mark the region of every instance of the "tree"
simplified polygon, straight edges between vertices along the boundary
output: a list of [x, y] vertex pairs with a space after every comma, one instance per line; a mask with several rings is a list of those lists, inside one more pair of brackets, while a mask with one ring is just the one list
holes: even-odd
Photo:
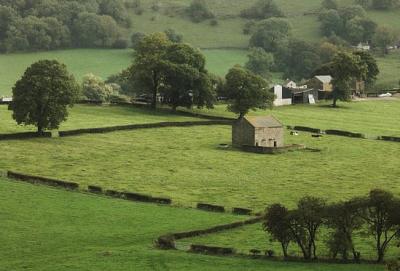
[[375, 9], [382, 9], [384, 10], [393, 8], [397, 7], [400, 3], [400, 1], [398, 0], [372, 0], [372, 7]]
[[178, 33], [173, 29], [170, 28], [164, 31], [164, 32], [168, 38], [171, 42], [179, 43], [182, 42], [183, 38], [183, 35]]
[[370, 191], [369, 197], [359, 200], [361, 208], [360, 215], [368, 225], [369, 233], [374, 236], [376, 242], [377, 260], [379, 263], [383, 262], [385, 254], [390, 244], [396, 237], [400, 235], [400, 200], [394, 197], [392, 193], [378, 189]]
[[317, 236], [319, 229], [323, 223], [323, 219], [325, 215], [325, 207], [326, 205], [324, 200], [319, 198], [313, 197], [305, 197], [300, 199], [297, 205], [297, 209], [290, 211], [288, 216], [290, 227], [291, 234], [301, 250], [303, 254], [304, 259], [309, 260], [313, 258], [317, 258], [317, 248], [316, 244]]
[[245, 67], [254, 73], [263, 77], [269, 80], [271, 77], [271, 70], [273, 66], [274, 62], [274, 58], [272, 54], [270, 53], [265, 52], [265, 50], [261, 48], [251, 48], [249, 53], [248, 56], [248, 60], [246, 64], [245, 63]]
[[283, 12], [275, 2], [274, 0], [260, 0], [254, 4], [255, 5], [251, 7], [242, 11], [240, 15], [245, 18], [251, 19], [255, 19], [259, 20], [262, 19], [266, 19], [274, 17], [284, 17], [284, 13]]
[[135, 52], [134, 63], [130, 68], [130, 78], [134, 85], [139, 89], [141, 89], [152, 96], [152, 100], [151, 105], [154, 110], [157, 104], [157, 96], [163, 84], [164, 79], [163, 74], [163, 65], [161, 65], [165, 57], [166, 50], [171, 43], [164, 33], [156, 33], [147, 36], [142, 39], [138, 45]]
[[161, 65], [163, 70], [164, 78], [163, 86], [161, 89], [161, 93], [165, 103], [171, 105], [174, 111], [179, 106], [184, 106], [189, 108], [195, 105], [200, 108], [206, 106], [208, 109], [212, 107], [215, 97], [215, 92], [210, 78], [205, 68], [205, 58], [198, 49], [197, 50], [186, 44], [174, 43], [167, 47], [164, 60]]
[[334, 9], [334, 10], [338, 9], [339, 5], [337, 2], [337, 0], [323, 0], [322, 5], [322, 7], [329, 10], [330, 9]]
[[210, 11], [205, 1], [206, 0], [193, 0], [190, 5], [187, 9], [187, 13], [192, 20], [192, 21], [197, 23], [203, 21], [207, 19], [214, 18], [214, 14]]
[[375, 22], [368, 18], [363, 18], [357, 17], [350, 20], [349, 21], [346, 25], [346, 32], [347, 40], [355, 44], [362, 42], [370, 41], [375, 33], [377, 26]]
[[353, 80], [361, 80], [366, 77], [367, 70], [367, 66], [361, 60], [360, 56], [344, 52], [339, 52], [336, 56], [333, 61], [330, 65], [331, 73], [333, 77], [333, 107], [337, 107], [337, 101], [339, 100], [346, 101], [350, 99], [351, 94], [351, 90], [350, 85]]
[[272, 106], [274, 99], [274, 95], [268, 89], [268, 83], [261, 77], [239, 66], [232, 67], [226, 76], [226, 86], [225, 84], [226, 91], [229, 101], [228, 110], [234, 113], [239, 114], [239, 118], [244, 117], [250, 110], [265, 109]]
[[131, 35], [131, 47], [136, 50], [138, 47], [140, 43], [144, 38], [146, 35], [144, 33], [140, 32], [136, 32]]
[[327, 215], [326, 222], [327, 225], [334, 230], [328, 242], [328, 245], [333, 257], [336, 258], [337, 254], [341, 254], [343, 260], [348, 260], [348, 254], [352, 253], [355, 260], [359, 257], [354, 245], [353, 238], [354, 231], [358, 230], [362, 227], [363, 223], [361, 219], [358, 214], [358, 205], [355, 200], [345, 202], [333, 204], [328, 206], [326, 212]]
[[88, 100], [92, 101], [105, 102], [109, 102], [111, 97], [116, 94], [112, 86], [108, 84], [105, 83], [101, 78], [96, 76], [92, 74], [89, 74], [85, 75], [82, 81], [82, 93]]
[[17, 81], [13, 89], [13, 100], [9, 107], [13, 112], [13, 117], [18, 124], [33, 125], [37, 127], [38, 133], [42, 133], [46, 129], [54, 129], [58, 128], [61, 122], [66, 120], [68, 115], [67, 106], [72, 106], [78, 93], [78, 87], [72, 75], [67, 72], [66, 66], [56, 61], [46, 60], [41, 60], [31, 65], [25, 72], [21, 79]]
[[291, 30], [291, 26], [287, 20], [283, 18], [271, 18], [262, 21], [258, 23], [257, 28], [255, 32], [251, 37], [250, 42], [250, 47], [258, 47], [263, 48], [266, 52], [270, 52], [275, 53], [280, 47], [284, 46], [288, 43], [288, 39], [290, 35]]
[[370, 87], [373, 86], [380, 72], [376, 59], [368, 52], [362, 51], [353, 52], [354, 55], [359, 56], [362, 64], [366, 66], [367, 70], [366, 69], [365, 77], [362, 79], [365, 81], [366, 85]]
[[338, 10], [330, 10], [324, 11], [319, 17], [320, 22], [321, 20], [321, 32], [326, 36], [330, 36], [333, 34], [337, 35], [341, 35], [344, 29], [344, 23]]
[[396, 38], [395, 34], [389, 29], [385, 27], [378, 27], [375, 34], [372, 39], [372, 45], [380, 51], [385, 55], [388, 54], [388, 46], [392, 45], [395, 42]]
[[286, 259], [288, 256], [288, 247], [290, 242], [293, 238], [290, 229], [290, 222], [288, 218], [289, 212], [287, 208], [279, 204], [273, 204], [266, 209], [266, 213], [265, 220], [263, 223], [263, 227], [265, 231], [269, 232], [273, 239], [281, 243], [282, 250], [283, 254]]
[[76, 46], [83, 47], [112, 47], [116, 41], [120, 38], [120, 29], [115, 21], [111, 16], [105, 15], [99, 15], [92, 13], [81, 13], [78, 17], [74, 22], [73, 32], [74, 42]]

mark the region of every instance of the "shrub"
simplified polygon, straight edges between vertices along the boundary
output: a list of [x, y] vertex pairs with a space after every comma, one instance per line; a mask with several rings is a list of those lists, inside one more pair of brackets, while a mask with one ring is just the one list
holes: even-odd
[[266, 250], [265, 253], [265, 255], [269, 257], [273, 257], [275, 253], [274, 252], [273, 250]]
[[116, 93], [112, 85], [108, 84], [105, 84], [105, 83], [101, 78], [96, 76], [92, 74], [88, 74], [83, 78], [82, 87], [83, 94], [85, 98], [91, 101], [109, 102], [112, 95], [116, 94]]
[[210, 11], [205, 1], [206, 0], [193, 0], [189, 7], [187, 9], [187, 13], [193, 22], [198, 23], [204, 21], [204, 20], [214, 18], [214, 14]]
[[131, 35], [131, 47], [134, 49], [136, 49], [140, 43], [144, 38], [146, 35], [144, 33], [140, 32], [136, 32]]
[[225, 255], [234, 254], [235, 252], [235, 250], [233, 248], [217, 247], [201, 245], [193, 245], [193, 243], [190, 247], [190, 251], [193, 252], [209, 254], [214, 255]]
[[118, 38], [120, 39], [117, 39], [114, 43], [112, 47], [116, 49], [126, 49], [128, 46], [128, 40], [122, 38]]
[[275, 0], [259, 0], [255, 5], [249, 8], [242, 11], [240, 15], [245, 18], [252, 19], [256, 19], [258, 20], [263, 19], [267, 19], [273, 17], [284, 17], [284, 13], [283, 12], [274, 1]]
[[183, 42], [182, 41], [183, 37], [183, 35], [178, 33], [173, 29], [170, 28], [164, 31], [164, 32], [170, 41], [177, 43]]
[[396, 261], [392, 260], [394, 261], [389, 261], [386, 265], [386, 269], [389, 271], [400, 271], [400, 262], [398, 261]]
[[217, 26], [219, 23], [217, 19], [213, 19], [210, 21], [210, 25], [213, 26]]

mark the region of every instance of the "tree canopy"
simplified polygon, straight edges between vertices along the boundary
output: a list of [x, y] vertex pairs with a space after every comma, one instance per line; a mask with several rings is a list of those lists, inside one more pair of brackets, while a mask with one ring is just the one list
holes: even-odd
[[73, 76], [68, 73], [66, 66], [53, 60], [41, 60], [31, 65], [25, 72], [21, 79], [17, 81], [13, 89], [13, 100], [9, 107], [13, 112], [13, 117], [18, 124], [35, 125], [40, 133], [47, 129], [54, 129], [58, 128], [61, 122], [66, 120], [68, 115], [67, 106], [72, 106], [77, 96], [79, 88]]

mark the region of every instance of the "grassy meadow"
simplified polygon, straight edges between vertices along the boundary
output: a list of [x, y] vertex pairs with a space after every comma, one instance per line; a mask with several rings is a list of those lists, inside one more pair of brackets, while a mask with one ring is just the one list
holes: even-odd
[[246, 207], [261, 211], [270, 203], [280, 202], [293, 206], [300, 197], [310, 194], [327, 198], [330, 202], [365, 194], [371, 189], [378, 187], [385, 188], [400, 195], [398, 157], [400, 147], [397, 143], [346, 138], [334, 136], [325, 136], [319, 139], [312, 138], [309, 133], [302, 133], [298, 136], [286, 135], [286, 143], [304, 144], [308, 147], [320, 149], [320, 152], [303, 151], [291, 152], [280, 155], [262, 155], [247, 153], [234, 149], [220, 149], [219, 144], [224, 143], [229, 144], [231, 140], [231, 130], [229, 126], [212, 126], [206, 127], [172, 128], [150, 129], [60, 138], [0, 142], [0, 147], [6, 155], [0, 161], [0, 170], [12, 170], [37, 175], [77, 182], [83, 185], [99, 185], [106, 189], [115, 189], [169, 197], [173, 199], [176, 205], [194, 206], [196, 202], [206, 202], [224, 205], [228, 207]]
[[0, 203], [2, 207], [0, 212], [1, 230], [7, 234], [0, 234], [0, 270], [57, 270], [61, 271], [80, 270], [145, 270], [194, 270], [237, 271], [247, 270], [262, 271], [355, 271], [359, 270], [374, 271], [383, 270], [382, 266], [309, 264], [296, 263], [273, 262], [258, 260], [211, 257], [174, 251], [157, 250], [153, 246], [153, 242], [158, 236], [166, 233], [207, 227], [241, 219], [235, 216], [209, 213], [195, 210], [143, 204], [111, 199], [90, 195], [70, 192], [0, 179]]
[[[249, 115], [267, 115], [272, 114], [279, 118], [285, 125], [292, 125], [305, 126], [323, 129], [337, 129], [363, 133], [367, 136], [374, 137], [381, 135], [396, 136], [400, 136], [400, 123], [397, 117], [400, 113], [400, 99], [393, 99], [389, 100], [381, 99], [373, 99], [373, 100], [354, 102], [338, 102], [339, 108], [331, 108], [329, 102], [322, 102], [315, 105], [299, 105], [276, 107], [270, 110], [259, 110], [250, 112]], [[226, 109], [226, 105], [221, 104], [210, 110], [196, 110], [196, 112], [200, 112], [205, 114], [229, 117], [237, 117]]]

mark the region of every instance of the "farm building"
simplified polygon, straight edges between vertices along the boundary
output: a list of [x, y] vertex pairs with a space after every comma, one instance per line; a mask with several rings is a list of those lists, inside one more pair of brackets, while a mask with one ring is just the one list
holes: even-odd
[[293, 89], [292, 92], [292, 103], [295, 104], [313, 104], [317, 102], [319, 98], [319, 94], [318, 90], [314, 89]]
[[332, 92], [333, 88], [332, 83], [333, 78], [329, 75], [318, 75], [313, 78], [308, 82], [308, 86], [317, 90], [321, 92]]
[[234, 123], [232, 129], [232, 142], [233, 146], [240, 147], [244, 146], [267, 147], [284, 147], [284, 127], [282, 123], [273, 116], [259, 116], [255, 117], [247, 117], [241, 118]]
[[284, 87], [291, 88], [297, 88], [297, 86], [296, 82], [293, 81], [289, 79], [287, 79], [284, 84]]
[[291, 89], [288, 88], [281, 85], [275, 85], [271, 90], [274, 94], [275, 95], [274, 106], [291, 105], [292, 103], [292, 93]]

